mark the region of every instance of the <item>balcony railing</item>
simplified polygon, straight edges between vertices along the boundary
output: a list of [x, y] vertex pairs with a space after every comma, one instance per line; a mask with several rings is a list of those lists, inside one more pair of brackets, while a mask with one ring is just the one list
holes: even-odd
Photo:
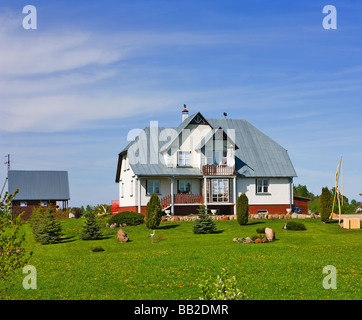
[[205, 176], [231, 176], [236, 174], [235, 168], [234, 166], [222, 165], [204, 165], [202, 168], [202, 174]]

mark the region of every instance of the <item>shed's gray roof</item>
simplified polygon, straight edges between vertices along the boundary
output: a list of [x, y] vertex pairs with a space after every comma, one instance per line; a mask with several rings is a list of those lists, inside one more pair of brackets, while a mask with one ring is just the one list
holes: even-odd
[[[285, 149], [272, 139], [263, 133], [247, 121], [243, 119], [205, 119], [213, 128], [221, 128], [225, 131], [231, 129], [235, 129], [235, 144], [239, 147], [235, 152], [235, 164], [238, 177], [297, 177], [296, 173], [286, 149]], [[131, 164], [132, 169], [136, 175], [141, 176], [201, 176], [200, 170], [196, 168], [170, 168], [165, 165], [161, 164]], [[176, 130], [178, 134], [189, 124], [191, 120], [197, 113], [195, 113], [180, 124]], [[159, 151], [165, 151], [169, 147], [174, 139], [159, 143]], [[134, 142], [132, 142], [122, 150], [121, 154], [125, 153]], [[119, 161], [116, 181], [118, 183], [120, 166], [120, 159]], [[145, 130], [146, 134], [149, 135], [149, 126]], [[166, 128], [159, 128], [159, 132]]]
[[8, 187], [9, 193], [13, 194], [17, 188], [19, 191], [13, 200], [61, 200], [65, 201], [70, 199], [68, 175], [68, 171], [36, 171], [14, 170], [10, 170], [8, 173]]

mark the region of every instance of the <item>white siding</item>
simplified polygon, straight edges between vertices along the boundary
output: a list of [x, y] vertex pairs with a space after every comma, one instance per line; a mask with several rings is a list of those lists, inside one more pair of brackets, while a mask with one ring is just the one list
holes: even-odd
[[290, 178], [262, 178], [269, 180], [269, 187], [268, 194], [256, 194], [256, 178], [238, 178], [237, 181], [237, 197], [242, 193], [246, 194], [249, 200], [249, 204], [253, 205], [256, 204], [289, 204], [291, 197]]

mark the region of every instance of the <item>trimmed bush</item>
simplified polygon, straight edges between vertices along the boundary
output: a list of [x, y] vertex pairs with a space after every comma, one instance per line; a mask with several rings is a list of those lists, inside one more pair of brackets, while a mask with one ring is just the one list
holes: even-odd
[[306, 228], [304, 224], [300, 222], [294, 221], [290, 221], [286, 223], [286, 229], [289, 230], [306, 230]]
[[320, 198], [320, 204], [319, 208], [320, 216], [322, 222], [326, 222], [329, 221], [329, 217], [331, 213], [332, 208], [332, 204], [333, 200], [332, 201], [332, 196], [328, 188], [329, 187], [323, 187], [322, 190]]
[[92, 245], [91, 250], [93, 252], [101, 252], [106, 250], [104, 248], [100, 246], [97, 246], [93, 247]]
[[248, 200], [247, 195], [243, 193], [238, 197], [236, 207], [237, 205], [237, 220], [240, 225], [246, 225], [248, 221], [248, 210], [249, 212]]
[[141, 213], [130, 211], [125, 211], [117, 214], [111, 217], [107, 222], [111, 225], [115, 223], [118, 225], [122, 225], [125, 224], [128, 226], [133, 226], [138, 225], [144, 223], [145, 216]]

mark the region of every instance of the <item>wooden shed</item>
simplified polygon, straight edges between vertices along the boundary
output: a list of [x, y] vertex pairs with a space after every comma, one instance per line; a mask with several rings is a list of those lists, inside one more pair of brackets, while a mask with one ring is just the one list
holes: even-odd
[[311, 200], [310, 198], [298, 196], [293, 196], [294, 204], [302, 209], [302, 214], [308, 214], [309, 212], [308, 205]]

